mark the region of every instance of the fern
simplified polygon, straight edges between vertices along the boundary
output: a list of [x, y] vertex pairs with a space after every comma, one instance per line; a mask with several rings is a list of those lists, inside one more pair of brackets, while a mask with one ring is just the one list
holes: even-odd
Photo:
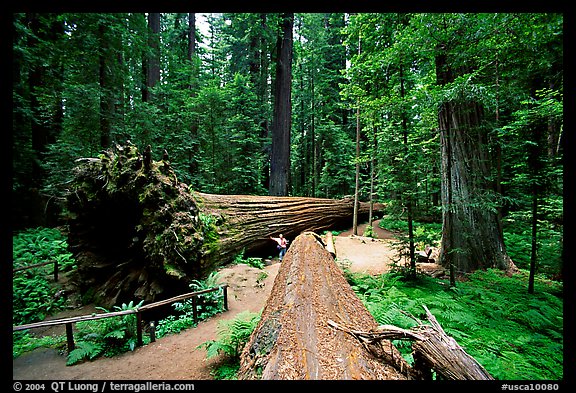
[[[175, 302], [172, 306], [178, 314], [169, 316], [159, 321], [156, 327], [156, 337], [162, 337], [168, 334], [174, 334], [194, 326], [198, 323], [194, 317], [194, 304], [192, 299], [187, 299], [181, 302]], [[222, 306], [221, 301], [222, 295], [222, 291], [213, 291], [202, 294], [196, 297], [196, 316], [197, 320], [204, 320], [222, 311]], [[199, 291], [216, 287], [219, 285], [219, 277], [217, 271], [212, 271], [205, 280], [193, 280], [189, 286], [194, 291]]]
[[[76, 324], [78, 331], [77, 335], [78, 339], [76, 344], [77, 348], [68, 354], [67, 364], [74, 364], [79, 361], [88, 359], [91, 360], [98, 356], [113, 356], [130, 350], [134, 350], [137, 342], [136, 335], [136, 318], [134, 314], [108, 318], [96, 320], [79, 322]], [[142, 306], [143, 300], [136, 306], [132, 300], [129, 304], [124, 303], [120, 306], [115, 306], [114, 309], [120, 311], [132, 310]], [[109, 312], [105, 308], [99, 307], [100, 311]]]
[[222, 354], [226, 355], [233, 363], [239, 361], [240, 352], [249, 339], [260, 319], [260, 313], [254, 313], [247, 311], [243, 311], [230, 320], [223, 320], [218, 323], [217, 333], [218, 337], [217, 340], [210, 340], [201, 344], [196, 348], [205, 348], [207, 352], [207, 359]]
[[[403, 314], [409, 313], [423, 320], [422, 305], [425, 304], [443, 327], [469, 354], [477, 360], [497, 379], [561, 379], [563, 375], [563, 319], [562, 284], [555, 283], [537, 276], [536, 294], [529, 295], [526, 290], [527, 272], [523, 271], [509, 278], [499, 269], [488, 269], [470, 274], [467, 281], [459, 283], [456, 288], [450, 288], [444, 280], [420, 276], [414, 281], [405, 281], [401, 274], [387, 274], [375, 277], [361, 274], [347, 275], [348, 280], [368, 310], [380, 324], [390, 324], [405, 328], [414, 327], [415, 321]], [[406, 359], [410, 359], [410, 349], [406, 343], [398, 342], [401, 353]]]
[[87, 341], [80, 341], [75, 345], [75, 349], [71, 351], [68, 355], [66, 365], [73, 365], [78, 363], [87, 359], [91, 360], [101, 355], [104, 349], [103, 345], [95, 342]]

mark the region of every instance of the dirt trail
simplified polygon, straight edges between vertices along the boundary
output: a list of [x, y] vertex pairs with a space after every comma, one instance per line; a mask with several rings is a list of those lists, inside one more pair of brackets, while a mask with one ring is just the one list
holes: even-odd
[[336, 251], [336, 259], [345, 266], [349, 265], [349, 270], [353, 272], [358, 272], [372, 274], [380, 274], [389, 271], [393, 262], [396, 252], [391, 245], [391, 241], [394, 237], [393, 233], [379, 227], [379, 221], [374, 221], [373, 226], [373, 231], [377, 234], [375, 238], [366, 237], [362, 236], [367, 224], [358, 225], [357, 235], [354, 235], [352, 230], [345, 231], [334, 237], [334, 243]]
[[[220, 282], [229, 284], [228, 294], [229, 310], [199, 323], [197, 327], [186, 330], [178, 334], [166, 336], [133, 351], [111, 358], [101, 358], [72, 366], [66, 366], [66, 357], [52, 349], [38, 349], [23, 355], [13, 360], [13, 380], [24, 380], [46, 379], [55, 380], [214, 380], [210, 370], [222, 359], [217, 358], [206, 360], [206, 350], [197, 346], [207, 341], [216, 339], [218, 325], [220, 321], [233, 319], [237, 314], [246, 310], [257, 312], [262, 310], [272, 289], [280, 265], [275, 258], [272, 264], [265, 268], [267, 275], [263, 280], [262, 270], [244, 264], [234, 265], [220, 269]], [[375, 223], [378, 239], [351, 236], [351, 231], [342, 233], [334, 238], [337, 260], [350, 262], [349, 270], [377, 274], [388, 271], [392, 253], [388, 239], [392, 238], [390, 232], [379, 229]], [[75, 312], [85, 314], [94, 312], [84, 308]], [[362, 234], [365, 226], [359, 226], [358, 233]], [[53, 331], [42, 334], [64, 334]]]

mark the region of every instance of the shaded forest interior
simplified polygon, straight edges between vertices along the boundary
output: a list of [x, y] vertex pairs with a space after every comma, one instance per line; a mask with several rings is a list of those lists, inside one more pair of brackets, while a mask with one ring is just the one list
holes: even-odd
[[[356, 211], [357, 201], [386, 203], [385, 213], [407, 222], [407, 245], [413, 273], [417, 238], [421, 232], [415, 221], [441, 223], [440, 263], [451, 268], [451, 276], [489, 267], [530, 269], [533, 277], [538, 269], [562, 278], [563, 182], [563, 16], [558, 13], [211, 13], [52, 13], [22, 12], [13, 14], [13, 198], [12, 223], [15, 230], [37, 226], [71, 225], [71, 246], [80, 252], [79, 244], [91, 244], [83, 253], [99, 251], [88, 265], [95, 269], [124, 262], [127, 270], [116, 280], [147, 280], [134, 261], [149, 258], [150, 267], [175, 280], [213, 269], [217, 243], [225, 261], [237, 250], [225, 242], [240, 244], [233, 224], [215, 233], [211, 228], [220, 226], [218, 214], [200, 215], [194, 200], [178, 195], [231, 195], [310, 198], [349, 201]], [[113, 184], [127, 193], [101, 197], [98, 210], [76, 210], [70, 204], [78, 159], [117, 162], [106, 156], [114, 146], [132, 146], [160, 165], [159, 183], [147, 189], [144, 177], [126, 178], [150, 192], [129, 191], [121, 181]], [[266, 245], [261, 235], [248, 235], [243, 238], [261, 250]], [[76, 228], [71, 214], [82, 215], [81, 223], [92, 222], [93, 228]], [[200, 228], [203, 242], [177, 228]], [[152, 279], [141, 291], [150, 295], [159, 291]], [[177, 205], [160, 209], [166, 192]], [[214, 239], [226, 232], [229, 239], [221, 244]], [[85, 197], [89, 200], [100, 191], [94, 188]], [[198, 218], [193, 223], [187, 222], [189, 212]], [[351, 215], [356, 226], [361, 210]], [[332, 212], [323, 212], [323, 219], [331, 218]]]

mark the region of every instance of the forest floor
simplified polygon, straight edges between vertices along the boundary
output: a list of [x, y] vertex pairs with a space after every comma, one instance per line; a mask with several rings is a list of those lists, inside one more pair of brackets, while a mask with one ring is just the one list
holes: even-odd
[[[100, 358], [71, 366], [66, 366], [66, 356], [53, 349], [41, 348], [24, 354], [13, 360], [13, 380], [20, 380], [209, 380], [214, 379], [210, 371], [222, 360], [219, 356], [207, 360], [205, 348], [199, 346], [207, 341], [217, 339], [218, 325], [221, 321], [230, 320], [243, 311], [258, 312], [262, 310], [271, 292], [280, 264], [276, 257], [264, 268], [268, 276], [262, 280], [262, 270], [243, 264], [230, 265], [220, 269], [219, 281], [228, 284], [228, 311], [216, 315], [199, 323], [196, 327], [174, 334], [162, 337], [153, 342], [129, 352], [110, 358]], [[388, 271], [393, 263], [392, 258], [396, 252], [391, 245], [392, 233], [379, 228], [375, 221], [376, 239], [352, 235], [351, 229], [334, 237], [337, 261], [344, 264], [350, 271], [378, 274]], [[96, 311], [94, 307], [89, 305], [78, 309], [65, 311], [51, 318], [60, 318], [88, 314]], [[65, 334], [63, 325], [33, 333], [45, 335], [61, 335]], [[358, 226], [358, 233], [362, 234], [366, 224]]]

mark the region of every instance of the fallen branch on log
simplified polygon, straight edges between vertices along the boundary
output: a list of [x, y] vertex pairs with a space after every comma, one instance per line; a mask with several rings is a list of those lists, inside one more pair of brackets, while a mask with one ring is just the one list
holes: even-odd
[[355, 330], [332, 321], [328, 321], [329, 325], [335, 328], [346, 332], [354, 337], [362, 343], [368, 351], [378, 357], [382, 357], [379, 342], [383, 340], [396, 340], [407, 339], [414, 340], [413, 347], [413, 354], [415, 361], [413, 372], [417, 379], [431, 379], [430, 369], [434, 369], [438, 375], [445, 379], [454, 380], [494, 380], [492, 376], [451, 337], [447, 335], [436, 319], [425, 305], [424, 307], [429, 324], [423, 324], [420, 320], [418, 326], [408, 330], [389, 325], [382, 325], [368, 331]]

